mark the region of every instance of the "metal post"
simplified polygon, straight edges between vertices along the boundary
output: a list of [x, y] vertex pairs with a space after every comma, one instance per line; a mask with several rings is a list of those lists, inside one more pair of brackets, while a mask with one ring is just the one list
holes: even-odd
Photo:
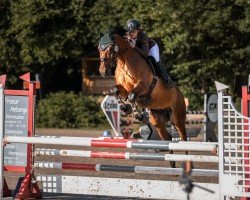
[[4, 180], [3, 174], [4, 168], [3, 170], [4, 164], [3, 145], [4, 129], [4, 88], [3, 84], [0, 84], [0, 137], [1, 141], [0, 148], [0, 193], [0, 199], [4, 198], [3, 197]]
[[248, 86], [250, 86], [250, 75], [249, 73], [248, 80]]
[[204, 94], [204, 122], [205, 122], [203, 126], [204, 133], [204, 137], [203, 141], [206, 142], [207, 140], [207, 126], [206, 128], [207, 124], [207, 119], [208, 121], [207, 112], [207, 94]]

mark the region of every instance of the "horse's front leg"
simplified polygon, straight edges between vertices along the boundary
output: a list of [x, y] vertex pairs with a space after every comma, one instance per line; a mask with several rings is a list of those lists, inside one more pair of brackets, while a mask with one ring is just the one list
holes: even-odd
[[115, 85], [111, 90], [111, 94], [115, 95], [118, 100], [118, 101], [120, 105], [121, 103], [120, 108], [126, 115], [128, 115], [132, 113], [132, 108], [130, 104], [126, 104], [121, 100], [127, 100], [128, 93], [127, 91], [123, 86], [119, 85]]
[[135, 98], [140, 95], [142, 94], [146, 94], [148, 89], [148, 88], [144, 86], [147, 84], [142, 81], [139, 81], [135, 86], [131, 92], [130, 92], [128, 96], [128, 100], [132, 103], [136, 102], [135, 101]]
[[128, 96], [128, 92], [123, 86], [119, 85], [115, 85], [110, 91], [112, 92], [110, 93], [114, 95], [118, 98], [122, 98], [122, 99], [126, 100]]

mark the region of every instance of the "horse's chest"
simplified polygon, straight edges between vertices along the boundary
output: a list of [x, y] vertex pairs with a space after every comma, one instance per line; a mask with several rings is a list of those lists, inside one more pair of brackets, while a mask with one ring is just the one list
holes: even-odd
[[120, 75], [116, 77], [117, 81], [117, 83], [121, 85], [128, 91], [132, 90], [133, 89], [133, 85], [136, 83], [135, 80], [132, 79], [128, 74], [122, 73], [120, 74], [118, 74]]

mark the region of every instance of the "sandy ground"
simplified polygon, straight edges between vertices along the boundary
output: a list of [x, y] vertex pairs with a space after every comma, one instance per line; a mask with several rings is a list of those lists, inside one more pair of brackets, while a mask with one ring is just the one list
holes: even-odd
[[[139, 174], [121, 173], [113, 172], [101, 172], [95, 173], [87, 171], [69, 170], [64, 170], [62, 173], [62, 170], [46, 169], [40, 169], [35, 171], [35, 174], [47, 174], [51, 175], [56, 174], [72, 175], [77, 176], [93, 176], [104, 177], [125, 178], [159, 180], [179, 180], [180, 176], [169, 176], [159, 175]], [[170, 167], [169, 162], [163, 161], [152, 161], [121, 160], [101, 159], [97, 159], [70, 157], [48, 156], [36, 156], [35, 159], [37, 161], [47, 161], [60, 162], [83, 163], [88, 163], [111, 164], [115, 165], [146, 166], [153, 166]], [[103, 131], [84, 130], [54, 129], [37, 129], [35, 133], [38, 135], [69, 136], [80, 137], [95, 137], [102, 136]], [[14, 173], [6, 172], [5, 175], [8, 184], [11, 189], [14, 189], [16, 185], [18, 177], [23, 175]], [[111, 199], [113, 198], [101, 197], [95, 197], [87, 196], [78, 198], [77, 196], [71, 197], [60, 197], [48, 197], [45, 199]], [[194, 163], [194, 168], [214, 169], [218, 169], [218, 164], [212, 163]], [[36, 147], [50, 148], [67, 149], [90, 150], [94, 150], [86, 147], [84, 148], [71, 147], [63, 146], [56, 146], [36, 145]], [[208, 177], [194, 177], [193, 181], [200, 182], [206, 182], [217, 183], [219, 179]], [[98, 148], [98, 151], [117, 151], [117, 149], [105, 148]], [[136, 150], [123, 149], [119, 149], [120, 152], [131, 152]], [[193, 152], [189, 154], [202, 154], [211, 155], [210, 153]], [[138, 150], [135, 152], [141, 152], [144, 150]], [[177, 162], [177, 167], [181, 164]], [[183, 153], [182, 151], [177, 153]]]

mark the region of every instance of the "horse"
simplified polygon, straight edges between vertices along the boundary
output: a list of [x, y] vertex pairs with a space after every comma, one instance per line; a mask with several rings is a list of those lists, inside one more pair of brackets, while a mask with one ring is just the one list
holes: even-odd
[[[166, 123], [170, 120], [178, 132], [182, 141], [187, 141], [187, 137], [185, 125], [186, 115], [186, 108], [183, 94], [175, 82], [172, 87], [167, 87], [162, 80], [153, 74], [150, 64], [133, 49], [130, 46], [123, 35], [110, 30], [109, 32], [101, 35], [98, 47], [100, 60], [99, 72], [104, 77], [108, 76], [107, 72], [110, 71], [110, 68], [115, 67], [115, 77], [117, 92], [117, 97], [133, 102], [143, 108], [147, 108], [150, 110], [149, 117], [149, 121], [156, 129], [161, 140], [171, 141], [172, 137], [166, 128]], [[170, 162], [171, 167], [175, 167], [175, 162]]]

